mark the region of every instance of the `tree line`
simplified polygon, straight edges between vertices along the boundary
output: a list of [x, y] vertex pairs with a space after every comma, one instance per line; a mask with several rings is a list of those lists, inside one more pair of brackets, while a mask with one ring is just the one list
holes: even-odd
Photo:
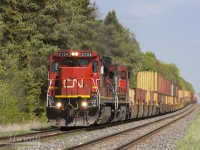
[[55, 51], [59, 49], [93, 49], [101, 55], [111, 56], [115, 62], [126, 65], [131, 71], [131, 85], [133, 88], [136, 84], [136, 73], [141, 70], [156, 71], [183, 89], [189, 90], [193, 90], [192, 85], [180, 76], [179, 70], [175, 64], [167, 64], [157, 60], [156, 56], [151, 52], [144, 53], [142, 52], [134, 34], [128, 29], [124, 27], [118, 20], [115, 11], [109, 12], [105, 18], [101, 20], [99, 10], [95, 3], [91, 4], [89, 0], [4, 0], [0, 0], [0, 86], [0, 124], [23, 122], [34, 118], [45, 119], [45, 109], [47, 86], [47, 76], [49, 60], [49, 56]]

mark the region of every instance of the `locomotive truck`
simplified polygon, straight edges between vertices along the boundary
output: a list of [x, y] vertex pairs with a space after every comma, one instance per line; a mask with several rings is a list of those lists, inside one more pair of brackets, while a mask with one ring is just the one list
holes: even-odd
[[87, 126], [97, 124], [111, 123], [128, 119], [146, 117], [162, 113], [174, 111], [183, 107], [187, 104], [195, 100], [194, 93], [189, 91], [183, 91], [163, 78], [157, 72], [138, 72], [137, 79], [137, 87], [133, 89], [129, 88], [129, 83], [130, 73], [127, 68], [128, 67], [118, 64], [113, 64], [111, 57], [101, 56], [91, 50], [59, 50], [50, 55], [50, 66], [48, 74], [47, 106], [46, 108], [48, 121], [55, 126]]

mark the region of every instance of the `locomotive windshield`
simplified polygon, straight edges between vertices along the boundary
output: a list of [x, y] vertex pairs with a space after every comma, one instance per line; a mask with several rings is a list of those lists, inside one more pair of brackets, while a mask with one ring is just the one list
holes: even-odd
[[88, 66], [89, 62], [87, 59], [78, 59], [77, 62], [77, 66]]
[[92, 64], [92, 69], [94, 73], [98, 72], [98, 62], [97, 61], [93, 61]]
[[70, 59], [66, 58], [68, 59], [64, 59], [61, 61], [61, 65], [65, 67], [87, 67], [89, 64], [89, 60], [85, 59], [76, 59], [78, 60], [74, 59]]
[[56, 61], [52, 63], [52, 71], [53, 73], [57, 73], [59, 68], [59, 62], [56, 62]]
[[121, 79], [127, 79], [127, 72], [126, 71], [122, 71], [121, 74]]
[[63, 61], [62, 59], [62, 64], [63, 66], [74, 67], [74, 60], [70, 59], [64, 59]]

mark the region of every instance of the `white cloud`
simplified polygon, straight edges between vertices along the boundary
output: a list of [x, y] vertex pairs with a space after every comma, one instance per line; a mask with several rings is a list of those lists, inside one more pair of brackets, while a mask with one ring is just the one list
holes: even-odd
[[132, 3], [131, 8], [127, 11], [133, 15], [139, 17], [159, 16], [160, 16], [172, 13], [169, 11], [176, 7], [183, 5], [195, 3], [195, 2], [199, 2], [199, 0], [150, 0], [146, 1], [142, 0], [144, 1], [138, 1], [134, 3], [134, 2]]

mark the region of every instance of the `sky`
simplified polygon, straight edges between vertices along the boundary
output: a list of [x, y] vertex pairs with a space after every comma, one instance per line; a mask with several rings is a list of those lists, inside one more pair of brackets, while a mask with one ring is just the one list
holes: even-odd
[[192, 84], [197, 94], [200, 92], [200, 0], [91, 0], [91, 2], [96, 2], [102, 19], [109, 13], [107, 12], [114, 10], [119, 21], [124, 27], [129, 29], [135, 35], [138, 42], [140, 43], [141, 51], [145, 52], [149, 51], [153, 52], [160, 61], [167, 63], [171, 63], [176, 64], [180, 71], [180, 74], [184, 79]]

